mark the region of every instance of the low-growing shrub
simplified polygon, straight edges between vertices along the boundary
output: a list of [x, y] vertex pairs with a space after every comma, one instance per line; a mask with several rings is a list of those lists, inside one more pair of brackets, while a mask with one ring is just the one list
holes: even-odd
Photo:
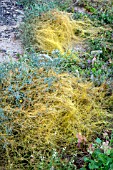
[[23, 5], [23, 6], [28, 8], [33, 6], [37, 6], [42, 7], [43, 10], [45, 8], [43, 7], [48, 8], [51, 3], [51, 6], [53, 6], [60, 9], [61, 10], [65, 10], [72, 4], [72, 0], [48, 0], [50, 1], [46, 0], [18, 0], [17, 3]]

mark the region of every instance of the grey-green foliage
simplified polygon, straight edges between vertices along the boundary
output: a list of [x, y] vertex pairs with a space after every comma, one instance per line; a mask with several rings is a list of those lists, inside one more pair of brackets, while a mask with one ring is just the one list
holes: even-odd
[[61, 10], [66, 10], [70, 5], [71, 7], [71, 5], [73, 1], [71, 0], [20, 0], [19, 2], [18, 0], [18, 4], [23, 5], [25, 9], [27, 17], [28, 18], [32, 16], [40, 16], [41, 14], [41, 13], [49, 11], [51, 9], [57, 8]]
[[24, 18], [28, 20], [30, 18], [37, 16], [39, 16], [43, 13], [55, 8], [56, 6], [56, 4], [54, 0], [48, 0], [50, 1], [46, 0], [21, 0], [17, 1], [18, 4], [23, 6], [24, 7], [25, 15], [26, 17]]

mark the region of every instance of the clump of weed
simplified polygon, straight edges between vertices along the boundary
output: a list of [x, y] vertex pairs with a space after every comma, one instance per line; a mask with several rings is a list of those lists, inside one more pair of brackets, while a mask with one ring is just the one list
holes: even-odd
[[24, 26], [24, 30], [25, 30], [23, 34], [24, 45], [31, 46], [37, 51], [45, 51], [50, 53], [54, 50], [58, 49], [61, 53], [64, 53], [67, 49], [71, 49], [74, 45], [81, 42], [88, 36], [93, 37], [96, 35], [100, 28], [94, 28], [90, 20], [86, 19], [85, 21], [75, 21], [71, 18], [71, 14], [65, 12], [61, 12], [56, 10], [52, 10], [48, 12], [45, 14], [44, 12], [40, 17], [36, 17], [32, 18], [25, 23]]
[[108, 112], [102, 108], [103, 97], [103, 93], [97, 88], [92, 87], [91, 83], [82, 83], [80, 79], [78, 79], [71, 75], [67, 73], [56, 73], [52, 69], [46, 70], [44, 66], [32, 68], [24, 63], [21, 65], [15, 65], [13, 70], [7, 68], [7, 77], [2, 79], [1, 94], [1, 104], [3, 119], [4, 123], [1, 123], [2, 130], [1, 133], [1, 142], [2, 146], [6, 149], [7, 158], [9, 162], [10, 168], [22, 168], [28, 165], [36, 168], [38, 163], [40, 154], [48, 156], [53, 148], [59, 149], [64, 147], [73, 146], [70, 151], [75, 152], [77, 145], [77, 134], [80, 133], [84, 138], [86, 143], [92, 139], [98, 133], [99, 133], [110, 124], [107, 122]]

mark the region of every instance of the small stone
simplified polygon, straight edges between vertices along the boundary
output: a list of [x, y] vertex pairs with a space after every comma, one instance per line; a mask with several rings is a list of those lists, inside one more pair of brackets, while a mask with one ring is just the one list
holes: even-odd
[[91, 55], [95, 56], [101, 54], [102, 52], [102, 50], [94, 50], [96, 51], [91, 51]]
[[13, 17], [16, 17], [16, 14], [13, 14]]
[[0, 49], [0, 52], [5, 53], [6, 53], [6, 50], [4, 49]]
[[18, 12], [20, 14], [24, 15], [24, 12], [20, 10], [17, 9], [16, 12]]

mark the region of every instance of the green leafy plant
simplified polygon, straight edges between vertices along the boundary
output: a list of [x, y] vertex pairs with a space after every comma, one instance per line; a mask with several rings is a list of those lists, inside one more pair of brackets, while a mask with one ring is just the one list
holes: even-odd
[[48, 157], [40, 156], [40, 162], [37, 166], [38, 169], [40, 170], [44, 169], [48, 170], [52, 169], [67, 170], [67, 169], [70, 170], [76, 170], [76, 165], [74, 165], [74, 159], [76, 158], [73, 158], [77, 156], [75, 155], [76, 156], [71, 156], [69, 159], [65, 152], [66, 148], [63, 148], [60, 152], [62, 153], [59, 153], [55, 150], [57, 149], [53, 149], [51, 153], [51, 157], [50, 155], [49, 159], [47, 158]]
[[108, 133], [105, 132], [103, 135], [104, 136], [104, 140], [102, 140], [99, 138], [97, 138], [94, 144], [91, 144], [88, 150], [88, 151], [90, 155], [89, 157], [85, 157], [84, 159], [85, 163], [86, 164], [84, 168], [81, 168], [81, 170], [91, 169], [94, 170], [98, 169], [101, 170], [105, 169], [106, 170], [112, 170], [113, 168], [113, 135], [112, 133], [110, 138], [108, 134]]

